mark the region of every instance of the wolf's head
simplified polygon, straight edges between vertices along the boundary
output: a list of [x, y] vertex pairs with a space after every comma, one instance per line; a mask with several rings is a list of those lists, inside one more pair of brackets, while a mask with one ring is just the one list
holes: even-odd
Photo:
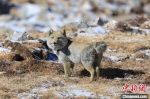
[[63, 48], [67, 45], [68, 41], [68, 38], [66, 36], [66, 31], [64, 30], [60, 31], [56, 31], [50, 30], [48, 40], [47, 38], [47, 43], [50, 48], [54, 50], [58, 50]]

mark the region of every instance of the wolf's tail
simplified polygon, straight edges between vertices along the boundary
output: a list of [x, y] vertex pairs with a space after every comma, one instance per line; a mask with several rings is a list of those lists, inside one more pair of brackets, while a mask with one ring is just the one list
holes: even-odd
[[107, 48], [107, 44], [103, 41], [99, 41], [101, 42], [96, 42], [94, 45], [94, 49], [95, 49], [97, 53], [101, 53], [105, 52]]

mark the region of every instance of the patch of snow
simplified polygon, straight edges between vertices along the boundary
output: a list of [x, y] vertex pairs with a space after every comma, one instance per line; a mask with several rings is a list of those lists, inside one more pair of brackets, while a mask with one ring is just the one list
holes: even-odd
[[11, 21], [9, 22], [5, 24], [4, 23], [4, 27], [6, 27], [6, 29], [10, 29], [14, 31], [21, 32], [25, 32], [26, 31], [26, 27], [21, 27], [16, 25], [17, 23], [17, 21], [13, 21], [12, 23]]
[[114, 61], [117, 61], [115, 60], [119, 58], [116, 56], [105, 56], [107, 57]]
[[34, 88], [30, 91], [33, 92], [46, 92], [51, 88], [47, 87], [37, 87], [39, 88]]
[[35, 29], [35, 30], [43, 32], [48, 32], [50, 29], [50, 27], [37, 27], [33, 29]]
[[146, 49], [148, 50], [140, 50], [137, 52], [145, 53], [149, 59], [150, 57], [150, 49]]
[[147, 92], [150, 92], [150, 86], [147, 86], [146, 89]]
[[26, 13], [23, 12], [23, 15], [24, 13], [26, 17], [28, 17], [39, 14], [41, 11], [41, 10], [40, 6], [34, 4], [28, 3], [27, 3], [23, 5], [21, 11], [25, 11]]
[[132, 79], [130, 77], [126, 78], [118, 78], [118, 77], [113, 79], [121, 81], [127, 81]]
[[87, 2], [83, 4], [82, 9], [83, 10], [91, 10], [92, 8], [91, 4], [88, 2]]
[[93, 27], [92, 30], [98, 34], [102, 34], [110, 32], [108, 31], [110, 30], [106, 30], [99, 26], [97, 27]]
[[6, 22], [0, 22], [0, 27], [2, 27], [6, 25]]
[[109, 32], [109, 30], [106, 30], [104, 29], [100, 26], [96, 27], [92, 27], [79, 29], [77, 32], [79, 36], [96, 36], [98, 34], [104, 34]]
[[146, 50], [145, 51], [147, 56], [150, 56], [150, 49]]
[[42, 95], [34, 94], [27, 93], [23, 92], [25, 93], [19, 93], [18, 95], [18, 99], [41, 99]]
[[141, 31], [146, 33], [150, 33], [150, 29], [142, 29], [138, 27], [132, 26], [131, 29], [137, 30], [141, 30]]
[[132, 26], [132, 27], [129, 28], [135, 29], [139, 29], [139, 27]]
[[21, 38], [24, 32], [15, 32], [17, 31], [13, 32], [12, 39], [12, 40], [16, 41], [20, 38]]
[[93, 96], [94, 93], [89, 92], [82, 90], [70, 90], [70, 94], [71, 93], [77, 97], [82, 96], [90, 97]]
[[117, 52], [117, 50], [112, 50], [114, 49], [107, 48], [108, 49], [105, 51], [111, 52]]
[[21, 41], [11, 40], [9, 41], [14, 42], [21, 43]]
[[28, 23], [35, 23], [37, 21], [38, 17], [39, 16], [33, 16], [29, 18], [26, 20]]
[[43, 49], [40, 48], [32, 47], [34, 50], [41, 51]]
[[67, 90], [69, 91], [60, 92], [56, 92], [57, 96], [60, 98], [64, 97], [62, 98], [71, 96], [78, 97], [83, 96], [93, 98], [97, 97], [101, 99], [110, 99], [110, 96], [105, 96], [97, 94], [93, 92], [88, 92], [84, 90]]
[[139, 58], [134, 59], [138, 61], [143, 61], [145, 59]]
[[0, 52], [10, 53], [9, 52], [11, 51], [8, 49], [0, 47]]
[[80, 33], [77, 35], [82, 36], [96, 36], [96, 34], [92, 34], [86, 33]]
[[51, 61], [51, 59], [49, 62], [58, 64], [62, 64], [61, 63], [60, 61]]
[[28, 40], [25, 42], [35, 43], [39, 43], [39, 40]]
[[7, 72], [0, 72], [0, 75], [5, 73]]

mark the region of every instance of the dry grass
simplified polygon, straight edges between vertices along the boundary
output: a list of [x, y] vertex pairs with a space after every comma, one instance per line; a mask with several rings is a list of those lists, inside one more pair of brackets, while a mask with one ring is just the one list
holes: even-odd
[[[84, 68], [80, 63], [76, 65], [72, 74], [72, 77], [65, 79], [63, 77], [64, 72], [62, 64], [55, 62], [51, 62], [44, 60], [31, 59], [27, 59], [22, 61], [10, 61], [6, 59], [10, 59], [12, 53], [8, 54], [2, 53], [0, 59], [1, 59], [0, 64], [0, 71], [4, 71], [7, 73], [0, 75], [1, 80], [0, 81], [1, 85], [0, 86], [0, 96], [3, 99], [18, 99], [17, 95], [25, 92], [29, 93], [42, 95], [42, 99], [51, 99], [49, 98], [58, 99], [57, 92], [63, 93], [63, 92], [76, 89], [77, 90], [83, 90], [89, 92], [94, 92], [94, 98], [100, 98], [96, 95], [100, 95], [109, 96], [113, 99], [119, 98], [121, 93], [125, 93], [122, 89], [125, 83], [132, 84], [146, 83], [148, 87], [150, 84], [149, 78], [150, 76], [149, 72], [150, 72], [149, 66], [150, 62], [145, 53], [137, 52], [140, 50], [150, 49], [150, 37], [142, 35], [134, 35], [128, 36], [130, 35], [123, 34], [119, 31], [113, 31], [106, 35], [99, 35], [91, 37], [87, 37], [77, 36], [74, 40], [81, 42], [85, 42], [92, 43], [103, 40], [108, 43], [108, 48], [115, 50], [111, 52], [107, 51], [104, 53], [105, 57], [102, 60], [100, 71], [100, 80], [90, 83], [89, 78], [90, 74]], [[105, 56], [108, 55], [128, 55], [129, 57], [121, 62], [117, 63], [110, 59]], [[48, 87], [48, 91], [44, 92], [32, 92], [33, 89], [43, 87]], [[75, 99], [73, 98], [82, 99], [88, 99], [84, 96], [75, 97], [77, 96], [65, 96], [62, 98]], [[27, 46], [42, 47], [42, 45], [28, 43], [24, 42], [23, 45]], [[32, 34], [33, 38], [40, 38], [41, 32]], [[116, 76], [122, 79], [129, 77], [133, 79], [130, 80], [115, 80]], [[145, 59], [142, 61], [138, 61], [134, 59], [139, 58]], [[131, 54], [134, 54], [134, 57], [131, 58]], [[150, 92], [146, 92], [148, 95]]]
[[144, 23], [144, 22], [148, 20], [149, 19], [143, 16], [138, 16], [134, 19], [129, 19], [126, 21], [128, 25], [132, 26], [136, 26], [140, 27], [140, 25]]
[[137, 52], [136, 52], [134, 56], [134, 58], [141, 58], [146, 59], [147, 57], [145, 53]]

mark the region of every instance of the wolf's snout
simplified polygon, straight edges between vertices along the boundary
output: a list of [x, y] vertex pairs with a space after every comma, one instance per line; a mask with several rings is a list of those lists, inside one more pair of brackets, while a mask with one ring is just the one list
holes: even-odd
[[52, 44], [56, 45], [58, 43], [55, 42]]

